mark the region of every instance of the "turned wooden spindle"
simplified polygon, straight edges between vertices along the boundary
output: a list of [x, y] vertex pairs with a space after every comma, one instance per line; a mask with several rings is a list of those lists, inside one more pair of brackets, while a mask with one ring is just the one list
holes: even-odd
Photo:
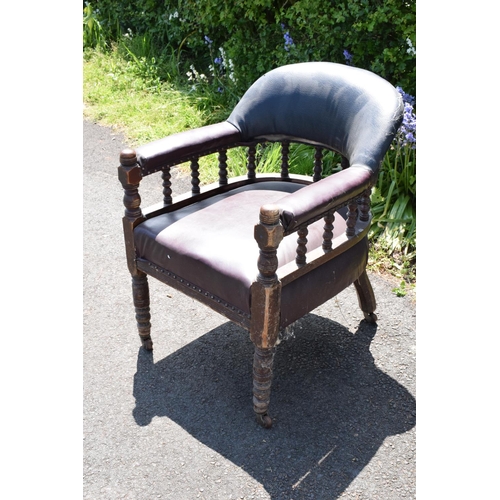
[[248, 179], [255, 179], [256, 177], [256, 145], [252, 145], [248, 147], [247, 156], [248, 161], [247, 168], [248, 172], [247, 175]]
[[289, 178], [289, 142], [284, 140], [281, 144], [281, 178]]
[[227, 149], [226, 151], [225, 149], [220, 151], [218, 155], [219, 169], [219, 184], [220, 186], [227, 185], [228, 183], [227, 160]]
[[125, 207], [125, 218], [133, 223], [138, 219], [142, 218], [143, 215], [140, 207], [141, 199], [138, 190], [139, 185], [142, 178], [142, 173], [138, 164], [135, 150], [126, 148], [120, 153], [120, 165], [118, 168], [118, 176], [124, 190], [123, 202]]
[[267, 284], [274, 284], [277, 280], [276, 270], [278, 265], [277, 252], [277, 248], [283, 236], [283, 229], [279, 222], [279, 209], [272, 205], [264, 205], [260, 210], [260, 223], [255, 228], [255, 238], [258, 244], [260, 250], [257, 264], [259, 273], [257, 279], [260, 283]]
[[193, 195], [199, 194], [200, 192], [199, 183], [200, 185], [199, 174], [199, 163], [197, 158], [196, 158], [191, 161], [190, 167], [191, 169], [191, 181], [192, 187], [191, 191]]
[[162, 169], [162, 179], [163, 195], [163, 199], [164, 205], [168, 205], [172, 204], [172, 199], [171, 178], [170, 167], [165, 167], [167, 168]]
[[333, 231], [334, 227], [333, 223], [334, 223], [334, 212], [328, 212], [324, 219], [325, 225], [324, 223], [323, 230], [324, 228], [323, 239], [322, 247], [325, 252], [329, 252], [332, 248]]
[[346, 224], [346, 235], [350, 237], [355, 235], [355, 226], [357, 221], [358, 215], [358, 206], [356, 200], [351, 200], [348, 205], [348, 208]]
[[308, 229], [306, 225], [306, 227], [301, 228], [297, 231], [298, 237], [297, 241], [296, 258], [296, 263], [299, 268], [306, 264], [307, 243], [308, 241], [307, 237], [308, 233]]
[[316, 147], [315, 150], [314, 163], [314, 167], [313, 182], [316, 182], [322, 179], [322, 169], [323, 151], [321, 147]]
[[370, 198], [371, 194], [371, 187], [370, 189], [365, 190], [362, 194], [358, 200], [358, 206], [360, 213], [359, 219], [364, 222], [369, 221], [370, 217], [370, 208], [371, 202]]
[[344, 170], [347, 168], [349, 168], [349, 161], [346, 157], [342, 156], [341, 157], [341, 169]]

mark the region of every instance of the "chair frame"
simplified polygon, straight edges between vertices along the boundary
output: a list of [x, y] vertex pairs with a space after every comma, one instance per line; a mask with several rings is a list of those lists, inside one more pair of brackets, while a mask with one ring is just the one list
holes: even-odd
[[[256, 174], [256, 147], [261, 141], [246, 143], [242, 141], [239, 133], [224, 122], [173, 135], [160, 141], [154, 153], [148, 156], [148, 149], [126, 149], [121, 152], [118, 175], [124, 191], [125, 214], [123, 224], [127, 262], [132, 278], [133, 299], [138, 330], [142, 345], [147, 350], [152, 350], [148, 275], [199, 301], [248, 331], [255, 347], [253, 365], [253, 406], [258, 422], [264, 427], [271, 428], [272, 420], [268, 413], [271, 388], [273, 357], [280, 330], [279, 316], [282, 287], [328, 262], [366, 237], [371, 224], [370, 193], [376, 177], [372, 176], [350, 193], [340, 195], [311, 218], [287, 230], [281, 225], [279, 208], [275, 205], [263, 205], [257, 215], [254, 236], [259, 249], [255, 280], [251, 287], [251, 310], [249, 315], [153, 263], [137, 258], [134, 243], [134, 228], [146, 219], [177, 210], [197, 202], [248, 184], [278, 180], [307, 185], [321, 180], [323, 151], [333, 149], [308, 143], [315, 148], [313, 176], [292, 175], [288, 170], [288, 157], [291, 141], [281, 141], [281, 172], [277, 174]], [[142, 210], [139, 186], [144, 176], [161, 172], [164, 202]], [[375, 314], [376, 300], [365, 269], [360, 276], [353, 281], [365, 319], [370, 322], [378, 320]], [[192, 190], [178, 197], [172, 199], [171, 167], [190, 162]], [[235, 147], [247, 147], [247, 175], [234, 178], [227, 178], [227, 151]], [[219, 181], [200, 188], [199, 173], [199, 158], [216, 153], [218, 155]], [[298, 234], [296, 259], [278, 268], [277, 249], [283, 237], [294, 232]], [[307, 252], [308, 225], [324, 218], [323, 246]], [[342, 236], [333, 238], [334, 212], [347, 206], [346, 232]], [[342, 171], [349, 171], [348, 160], [342, 156]]]

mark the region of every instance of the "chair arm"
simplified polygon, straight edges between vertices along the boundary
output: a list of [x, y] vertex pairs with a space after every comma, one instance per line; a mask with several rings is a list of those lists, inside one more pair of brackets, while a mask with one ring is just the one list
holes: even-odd
[[214, 152], [226, 146], [232, 145], [240, 140], [241, 134], [236, 128], [228, 122], [222, 122], [174, 134], [138, 147], [136, 151], [138, 164], [140, 165], [143, 175], [147, 175], [168, 166], [172, 166], [188, 160], [193, 157]]
[[305, 187], [280, 199], [275, 203], [280, 211], [280, 220], [286, 233], [290, 233], [296, 230], [300, 225], [319, 218], [326, 212], [341, 206], [371, 186], [375, 179], [376, 175], [370, 168], [361, 165], [350, 167], [346, 169]]

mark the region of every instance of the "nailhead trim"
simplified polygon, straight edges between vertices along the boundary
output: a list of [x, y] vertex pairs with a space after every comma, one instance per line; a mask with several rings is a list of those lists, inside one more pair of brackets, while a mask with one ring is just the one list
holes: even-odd
[[224, 302], [218, 297], [210, 293], [195, 285], [190, 283], [179, 277], [167, 270], [155, 264], [148, 262], [148, 266], [163, 274], [165, 274], [169, 277], [177, 281], [187, 287], [192, 289], [216, 302], [226, 308], [230, 310], [247, 319], [250, 319], [250, 315], [230, 304], [226, 302]]

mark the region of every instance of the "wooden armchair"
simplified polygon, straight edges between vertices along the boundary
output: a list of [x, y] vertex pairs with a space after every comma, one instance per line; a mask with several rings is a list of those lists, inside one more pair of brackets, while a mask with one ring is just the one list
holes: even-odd
[[[366, 273], [371, 188], [375, 183], [380, 164], [401, 122], [403, 106], [398, 92], [385, 80], [365, 70], [327, 62], [309, 62], [280, 67], [262, 76], [247, 91], [226, 121], [173, 135], [137, 148], [122, 150], [118, 172], [124, 191], [125, 214], [123, 222], [127, 260], [132, 277], [133, 298], [139, 334], [145, 349], [152, 350], [148, 281], [150, 276], [198, 300], [249, 331], [255, 350], [253, 364], [253, 405], [259, 424], [269, 428], [273, 422], [268, 414], [274, 351], [280, 331], [354, 283], [365, 320], [376, 321], [374, 295]], [[262, 142], [281, 142], [281, 172], [277, 174], [256, 174], [256, 145]], [[313, 177], [289, 174], [288, 159], [292, 143], [306, 144], [314, 148]], [[143, 177], [161, 171], [164, 201], [146, 211], [140, 208], [139, 183]], [[172, 200], [170, 168], [190, 161], [192, 180], [192, 191]], [[219, 179], [217, 184], [199, 187], [199, 158], [218, 153]], [[247, 148], [247, 176], [227, 178], [228, 149], [242, 146]], [[342, 170], [322, 178], [323, 153], [330, 150], [342, 155]]]

